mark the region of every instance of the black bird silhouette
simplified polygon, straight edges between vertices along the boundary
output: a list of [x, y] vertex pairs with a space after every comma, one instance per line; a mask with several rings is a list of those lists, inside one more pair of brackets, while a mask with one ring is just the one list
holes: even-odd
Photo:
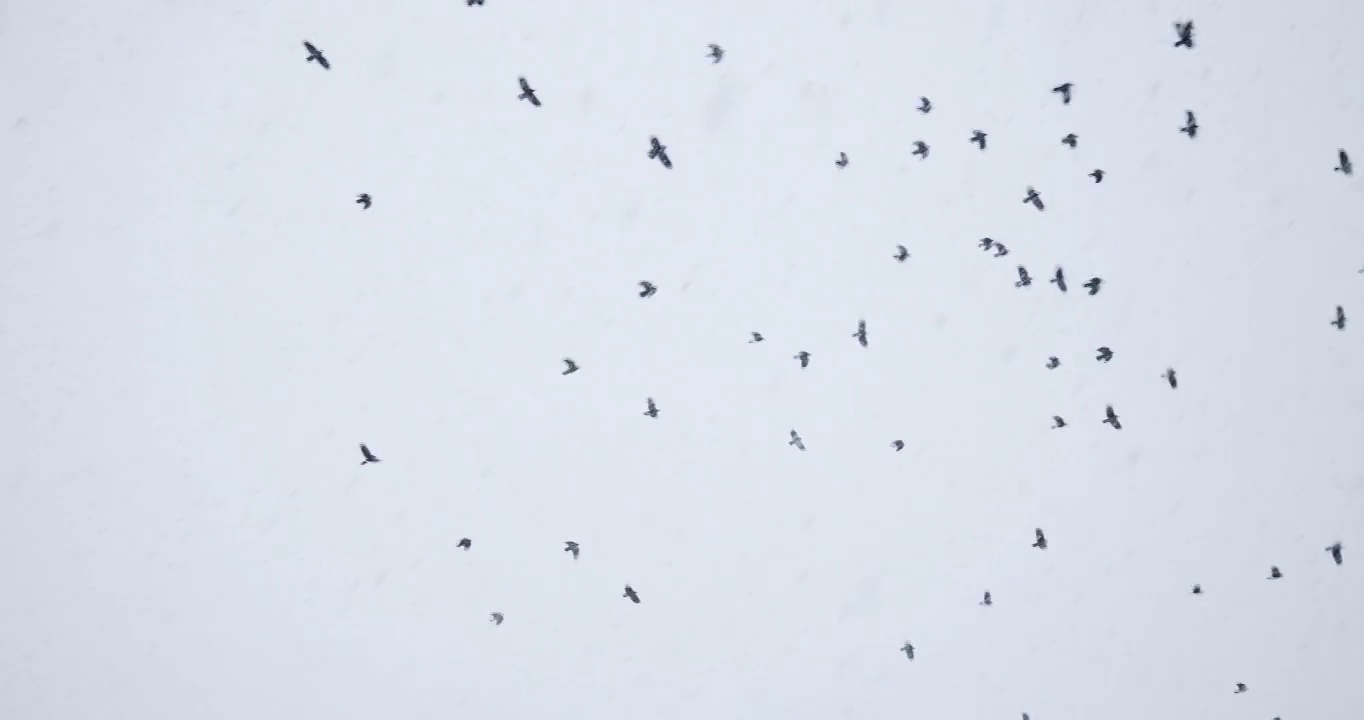
[[1098, 354], [1096, 360], [1107, 363], [1113, 358], [1113, 352], [1106, 346], [1101, 346], [1096, 351]]
[[1334, 170], [1348, 176], [1353, 173], [1352, 163], [1346, 150], [1340, 149], [1338, 152], [1339, 165]]
[[1121, 422], [1112, 405], [1108, 405], [1106, 408], [1106, 417], [1102, 422], [1105, 424], [1109, 424], [1116, 430], [1121, 430], [1122, 426]]
[[649, 159], [658, 159], [663, 166], [667, 169], [671, 169], [673, 165], [671, 160], [667, 152], [667, 146], [661, 144], [657, 136], [651, 136], [650, 141], [651, 147], [648, 153]]
[[1192, 139], [1196, 137], [1199, 126], [1196, 121], [1194, 112], [1186, 110], [1186, 125], [1179, 130], [1185, 133]]
[[1096, 184], [1101, 183], [1106, 173], [1101, 169], [1096, 169], [1088, 175], [1093, 178]]
[[1054, 356], [1049, 357], [1046, 365], [1047, 369], [1054, 369], [1059, 367], [1060, 363], [1059, 359]]
[[534, 106], [539, 108], [542, 104], [538, 97], [535, 90], [531, 88], [525, 77], [519, 77], [518, 80], [520, 88], [522, 92], [518, 97], [519, 100], [528, 100]]
[[1342, 306], [1337, 305], [1336, 308], [1336, 318], [1330, 323], [1335, 326], [1336, 326], [1338, 330], [1344, 330], [1346, 323], [1346, 317]]
[[1027, 186], [1027, 193], [1023, 201], [1024, 204], [1030, 203], [1041, 212], [1045, 207], [1038, 192], [1031, 186]]
[[750, 333], [751, 337], [749, 344], [755, 343], [762, 342], [764, 339], [763, 335], [758, 332], [754, 331]]
[[980, 150], [984, 151], [986, 149], [987, 139], [987, 134], [979, 130], [973, 130], [970, 142], [977, 144]]
[[1048, 547], [1048, 542], [1042, 529], [1040, 527], [1035, 529], [1035, 541], [1031, 546], [1045, 551]]
[[1165, 378], [1172, 389], [1177, 389], [1178, 383], [1175, 368], [1167, 368], [1166, 372], [1161, 376]]
[[641, 298], [648, 298], [655, 294], [657, 289], [653, 284], [647, 281], [640, 281], [638, 284], [641, 289], [639, 296]]
[[718, 44], [709, 44], [710, 52], [707, 56], [712, 59], [712, 64], [718, 64], [723, 59], [724, 51]]
[[504, 617], [503, 613], [499, 612], [494, 612], [490, 614], [491, 621], [496, 625], [500, 625], [504, 621]]
[[1193, 49], [1194, 45], [1193, 36], [1194, 24], [1191, 20], [1183, 23], [1179, 22], [1174, 23], [1178, 36], [1178, 38], [1173, 47], [1177, 48], [1182, 47]]
[[1192, 594], [1202, 594], [1202, 589], [1200, 584], [1195, 584], [1192, 588]]
[[1053, 416], [1053, 424], [1052, 429], [1060, 429], [1066, 427], [1067, 425], [1066, 421], [1060, 416]]
[[987, 590], [988, 591], [984, 591], [983, 599], [979, 604], [983, 606], [989, 607], [993, 604], [992, 600], [992, 596], [991, 592]]
[[914, 141], [914, 150], [911, 154], [919, 156], [921, 160], [926, 159], [929, 153], [929, 146], [922, 140]]
[[1063, 269], [1059, 266], [1055, 269], [1054, 277], [1049, 282], [1053, 284], [1056, 284], [1059, 290], [1064, 293], [1068, 291], [1068, 287], [1066, 281]]
[[1330, 546], [1326, 547], [1326, 551], [1330, 553], [1334, 562], [1338, 565], [1343, 565], [1343, 560], [1342, 553], [1343, 547], [1342, 543], [1336, 542]]
[[1032, 282], [1032, 279], [1027, 270], [1022, 264], [1016, 267], [1019, 280], [1015, 282], [1015, 287], [1020, 288], [1030, 286]]
[[839, 160], [836, 161], [836, 165], [841, 168], [846, 167], [849, 163], [849, 161], [846, 152], [839, 152]]
[[897, 245], [897, 253], [892, 257], [902, 263], [910, 257], [906, 247], [902, 245]]
[[471, 548], [471, 539], [466, 537], [460, 540], [457, 544], [457, 547], [463, 549], [467, 551]]
[[1066, 82], [1052, 89], [1052, 93], [1059, 93], [1062, 97], [1063, 104], [1070, 104], [1071, 100], [1071, 91], [1073, 87], [1073, 83]]
[[995, 243], [993, 239], [987, 237], [981, 239], [978, 244], [981, 249], [987, 251], [991, 250]]
[[806, 351], [802, 351], [793, 356], [793, 358], [799, 360], [801, 369], [808, 367], [810, 356], [812, 355]]
[[859, 320], [856, 332], [851, 336], [857, 339], [860, 345], [864, 348], [868, 346], [866, 323], [865, 320]]
[[482, 7], [484, 4], [484, 0], [466, 0], [466, 5], [470, 7], [477, 5]]
[[1071, 132], [1062, 138], [1061, 142], [1073, 149], [1077, 147], [1078, 136]]
[[565, 541], [565, 545], [564, 552], [570, 552], [575, 560], [578, 559], [580, 551], [579, 543], [572, 541]]
[[794, 429], [790, 431], [791, 439], [788, 444], [795, 447], [801, 451], [805, 451], [806, 448], [800, 435]]
[[1003, 257], [1009, 254], [1009, 251], [1006, 246], [1002, 243], [996, 241], [994, 248], [995, 250], [994, 257]]
[[382, 461], [370, 451], [366, 444], [362, 443], [358, 446], [364, 458], [361, 464], [362, 466], [371, 463], [378, 463]]
[[636, 591], [631, 586], [627, 584], [624, 589], [622, 597], [629, 598], [633, 603], [638, 604], [640, 603], [640, 599]]
[[1269, 577], [1267, 579], [1273, 580], [1274, 579], [1281, 579], [1283, 576], [1280, 570], [1277, 566], [1271, 566], [1270, 573]]
[[579, 367], [575, 361], [569, 358], [564, 358], [563, 362], [567, 368], [560, 374], [567, 375], [578, 371]]
[[361, 205], [363, 210], [368, 210], [372, 204], [372, 199], [370, 195], [366, 193], [362, 193], [357, 196], [355, 202]]
[[659, 413], [653, 398], [646, 398], [647, 409], [643, 414], [651, 418], [656, 418]]
[[311, 42], [304, 40], [303, 45], [309, 54], [305, 61], [310, 62], [316, 62], [326, 70], [330, 70], [330, 63], [324, 55], [322, 51], [315, 46]]
[[1088, 295], [1092, 296], [1096, 295], [1099, 291], [1103, 281], [1100, 277], [1093, 277], [1082, 286], [1088, 289]]
[[904, 441], [896, 439], [890, 444], [897, 452], [902, 451], [905, 445]]
[[904, 652], [908, 659], [912, 661], [915, 657], [915, 651], [914, 646], [908, 641], [899, 649]]
[[932, 108], [932, 105], [929, 98], [921, 96], [920, 99], [920, 106], [917, 108], [919, 112], [926, 114], [930, 112]]
[[1236, 683], [1234, 694], [1239, 694], [1247, 692], [1248, 689], [1245, 683]]

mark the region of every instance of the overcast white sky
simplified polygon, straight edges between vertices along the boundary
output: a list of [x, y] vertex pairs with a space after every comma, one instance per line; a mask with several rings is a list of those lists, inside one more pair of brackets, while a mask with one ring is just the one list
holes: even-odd
[[[1344, 720], [1364, 713], [1364, 456], [1364, 179], [1331, 172], [1339, 146], [1364, 159], [1364, 6], [1356, 2], [917, 2], [518, 0], [361, 2], [0, 2], [0, 198], [0, 429], [6, 439], [0, 501], [0, 715], [7, 720], [396, 718], [897, 719], [1264, 718]], [[1196, 19], [1196, 50], [1173, 50], [1173, 20]], [[652, 133], [669, 145], [671, 173], [644, 157]], [[545, 106], [516, 101], [518, 74], [530, 78]], [[326, 51], [332, 71], [304, 62], [304, 38]], [[1073, 278], [1068, 296], [1044, 282], [1057, 263]], [[1342, 334], [1328, 324], [1338, 303], [1358, 318]], [[975, 248], [983, 235], [1008, 243], [1005, 260]], [[1196, 142], [1178, 133], [1186, 108], [1199, 113]], [[1020, 203], [1027, 184], [1043, 192], [1045, 213]], [[1116, 405], [1125, 430], [1100, 425], [1105, 403]], [[1018, 262], [1039, 278], [1030, 289], [1013, 288]], [[1070, 107], [1048, 91], [1063, 80], [1076, 83]], [[1077, 286], [1092, 274], [1107, 280], [1096, 298]], [[974, 127], [990, 133], [984, 154], [967, 142]], [[1031, 549], [1033, 527], [1046, 528], [1050, 550]], [[703, 57], [712, 41], [728, 50], [719, 66]], [[384, 461], [359, 467], [362, 440]], [[917, 138], [933, 147], [924, 162], [908, 154]], [[1159, 377], [1170, 364], [1181, 373], [1177, 392]], [[648, 301], [634, 295], [645, 278], [660, 288]], [[865, 317], [870, 348], [849, 336]], [[1345, 542], [1342, 568], [1322, 548]], [[809, 451], [785, 444], [795, 427]], [[565, 355], [583, 371], [560, 376]]]

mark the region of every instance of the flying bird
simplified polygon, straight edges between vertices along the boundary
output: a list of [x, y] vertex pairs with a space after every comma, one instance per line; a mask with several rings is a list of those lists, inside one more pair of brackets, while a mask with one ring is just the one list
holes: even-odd
[[1059, 367], [1060, 363], [1059, 359], [1054, 356], [1050, 356], [1046, 365], [1047, 370], [1054, 369]]
[[1194, 112], [1186, 110], [1186, 125], [1180, 129], [1180, 131], [1187, 134], [1191, 140], [1195, 138], [1199, 127], [1196, 121]]
[[788, 444], [795, 447], [801, 451], [805, 451], [806, 448], [800, 435], [794, 429], [790, 431], [791, 439]]
[[370, 451], [366, 444], [360, 443], [359, 447], [364, 459], [360, 464], [363, 465], [371, 463], [378, 463], [382, 461]]
[[917, 109], [920, 113], [926, 114], [930, 112], [932, 108], [932, 104], [928, 98], [921, 96], [920, 99], [920, 104]]
[[1016, 267], [1019, 280], [1015, 282], [1015, 287], [1018, 288], [1027, 287], [1031, 285], [1032, 279], [1027, 270], [1022, 264]]
[[793, 359], [797, 359], [800, 363], [800, 367], [803, 369], [808, 367], [809, 361], [811, 354], [806, 351], [802, 351], [793, 356]]
[[482, 7], [484, 4], [484, 0], [466, 0], [466, 5], [470, 7], [477, 5]]
[[1172, 389], [1177, 389], [1178, 383], [1175, 368], [1168, 368], [1161, 376], [1165, 378]]
[[504, 617], [503, 613], [499, 612], [494, 612], [489, 615], [494, 625], [500, 625], [504, 622]]
[[1281, 579], [1283, 576], [1280, 570], [1277, 566], [1271, 566], [1269, 578], [1266, 578], [1272, 580], [1277, 579]]
[[528, 100], [534, 106], [539, 108], [542, 104], [537, 95], [535, 90], [531, 88], [525, 77], [519, 77], [518, 80], [520, 88], [522, 92], [518, 97], [519, 100]]
[[372, 204], [372, 199], [370, 195], [366, 193], [362, 193], [357, 196], [355, 202], [361, 205], [363, 210], [369, 210]]
[[629, 598], [633, 603], [638, 604], [640, 603], [640, 599], [636, 591], [631, 586], [627, 584], [624, 589], [622, 597]]
[[1191, 593], [1196, 595], [1198, 594], [1202, 594], [1202, 589], [1200, 584], [1194, 584], [1192, 588]]
[[656, 418], [659, 413], [653, 398], [646, 398], [647, 409], [643, 414], [651, 418]]
[[754, 331], [750, 333], [751, 337], [749, 344], [761, 342], [765, 339], [764, 338], [761, 333]]
[[838, 167], [842, 168], [847, 166], [849, 162], [846, 152], [839, 152], [839, 159], [835, 163]]
[[865, 320], [859, 320], [856, 332], [851, 336], [856, 339], [863, 348], [868, 346], [866, 323]]
[[973, 130], [970, 142], [977, 144], [980, 150], [983, 151], [986, 149], [987, 139], [987, 134], [979, 130]]
[[570, 552], [575, 560], [578, 559], [580, 551], [579, 543], [572, 541], [565, 541], [565, 545], [564, 552]]
[[901, 440], [897, 440], [892, 441], [891, 445], [897, 452], [902, 451], [906, 444]]
[[577, 363], [573, 360], [569, 358], [563, 358], [563, 362], [567, 368], [560, 374], [565, 375], [575, 373], [580, 369]]
[[910, 256], [910, 255], [905, 246], [901, 245], [897, 245], [897, 253], [893, 257], [899, 262], [905, 262]]
[[981, 249], [987, 251], [991, 250], [995, 243], [993, 239], [987, 237], [981, 239], [978, 244]]
[[921, 160], [926, 159], [929, 153], [929, 147], [923, 140], [918, 140], [913, 143], [915, 149], [913, 150], [912, 154], [920, 157]]
[[466, 537], [460, 540], [457, 544], [457, 547], [466, 551], [471, 548], [471, 539]]
[[1032, 547], [1043, 550], [1048, 549], [1048, 542], [1042, 529], [1040, 527], [1035, 529], [1035, 541], [1032, 545]]
[[1338, 330], [1344, 330], [1346, 323], [1346, 317], [1342, 306], [1337, 305], [1336, 308], [1336, 318], [1330, 323], [1335, 326], [1336, 326]]
[[1073, 87], [1073, 83], [1066, 82], [1053, 88], [1052, 92], [1061, 94], [1063, 104], [1069, 105], [1071, 101], [1071, 91]]
[[1113, 358], [1113, 352], [1106, 346], [1101, 346], [1095, 351], [1099, 354], [1095, 357], [1097, 361], [1107, 363]]
[[1059, 290], [1064, 293], [1068, 291], [1068, 287], [1066, 281], [1063, 269], [1059, 266], [1055, 269], [1054, 277], [1049, 282], [1053, 284], [1056, 284]]
[[915, 656], [915, 651], [914, 647], [911, 643], [907, 641], [900, 649], [906, 655], [909, 660], [914, 660]]
[[1122, 426], [1121, 422], [1112, 405], [1106, 405], [1106, 417], [1102, 422], [1105, 424], [1109, 424], [1116, 430], [1121, 430]]
[[1061, 142], [1073, 149], [1077, 147], [1078, 136], [1071, 132], [1062, 138]]
[[984, 591], [983, 599], [978, 603], [983, 606], [989, 607], [993, 604], [991, 591], [986, 590], [988, 591]]
[[1092, 296], [1096, 295], [1099, 291], [1103, 281], [1100, 277], [1093, 277], [1082, 286], [1088, 289], [1088, 295]]
[[1093, 178], [1096, 184], [1101, 183], [1106, 173], [1101, 169], [1096, 169], [1088, 175]]
[[1241, 694], [1247, 692], [1248, 689], [1245, 683], [1236, 683], [1234, 694]]
[[1053, 422], [1052, 429], [1060, 429], [1066, 427], [1067, 424], [1063, 417], [1059, 416], [1053, 416]]
[[707, 56], [712, 59], [712, 64], [718, 64], [723, 59], [724, 51], [718, 44], [709, 44], [710, 51]]
[[1353, 173], [1352, 163], [1346, 150], [1341, 149], [1338, 151], [1339, 165], [1334, 170], [1348, 176]]
[[995, 249], [994, 258], [1003, 257], [1009, 254], [1009, 251], [1003, 243], [995, 242]]
[[1034, 207], [1040, 211], [1044, 211], [1045, 207], [1041, 199], [1039, 193], [1031, 186], [1027, 186], [1027, 193], [1023, 201], [1024, 204], [1031, 203]]
[[1331, 553], [1332, 558], [1337, 565], [1343, 565], [1343, 560], [1342, 553], [1343, 547], [1342, 543], [1337, 542], [1332, 545], [1325, 548], [1327, 552]]
[[1193, 49], [1194, 45], [1193, 36], [1194, 24], [1191, 20], [1187, 22], [1179, 22], [1173, 23], [1179, 37], [1172, 47], [1178, 48], [1183, 47]]
[[672, 169], [672, 162], [667, 152], [667, 146], [661, 144], [657, 136], [650, 136], [650, 143], [651, 147], [648, 153], [648, 159], [658, 159], [661, 164], [667, 169]]
[[641, 298], [648, 298], [655, 294], [657, 289], [653, 284], [647, 281], [640, 281], [638, 284], [641, 289], [639, 296]]
[[330, 70], [330, 63], [324, 55], [322, 51], [315, 46], [311, 42], [304, 40], [303, 45], [309, 54], [305, 61], [310, 62], [316, 62], [326, 70]]

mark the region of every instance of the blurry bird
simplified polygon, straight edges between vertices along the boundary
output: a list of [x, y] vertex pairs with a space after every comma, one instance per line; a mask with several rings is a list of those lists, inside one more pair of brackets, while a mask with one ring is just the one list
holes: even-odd
[[1096, 169], [1088, 175], [1093, 178], [1096, 184], [1101, 183], [1106, 173], [1101, 169]]
[[805, 451], [806, 448], [801, 437], [795, 430], [791, 430], [790, 435], [791, 439], [788, 444], [795, 447], [801, 451]]
[[1353, 170], [1351, 161], [1347, 153], [1343, 148], [1338, 151], [1339, 165], [1334, 170], [1347, 176], [1351, 175]]
[[1053, 369], [1057, 368], [1061, 364], [1058, 358], [1054, 356], [1050, 356], [1046, 365], [1046, 369]]
[[457, 544], [457, 547], [463, 549], [467, 551], [471, 548], [471, 539], [466, 537], [461, 539]]
[[842, 168], [847, 166], [849, 162], [846, 152], [839, 152], [839, 160], [837, 160], [835, 164], [839, 167]]
[[560, 374], [567, 375], [578, 371], [579, 367], [575, 361], [569, 358], [563, 358], [563, 362], [567, 368]]
[[1186, 125], [1180, 129], [1180, 131], [1187, 134], [1191, 139], [1195, 139], [1199, 126], [1196, 121], [1194, 111], [1186, 111]]
[[366, 193], [362, 193], [357, 196], [355, 203], [362, 205], [362, 210], [368, 210], [372, 204], [372, 200], [370, 195]]
[[1194, 24], [1192, 20], [1184, 23], [1178, 22], [1174, 23], [1178, 36], [1178, 38], [1172, 47], [1185, 47], [1192, 50], [1194, 46], [1193, 36]]
[[1248, 689], [1245, 683], [1236, 683], [1234, 694], [1239, 694], [1247, 692]]
[[1267, 579], [1273, 580], [1274, 579], [1281, 579], [1283, 576], [1280, 570], [1277, 566], [1271, 566], [1270, 573], [1269, 577]]
[[994, 257], [1003, 257], [1009, 254], [1009, 251], [1003, 243], [995, 242], [995, 250]]
[[712, 64], [718, 64], [723, 59], [724, 51], [718, 44], [709, 44], [710, 53], [706, 56], [712, 59]]
[[902, 451], [906, 444], [901, 440], [897, 440], [892, 441], [891, 445], [897, 452]]
[[764, 339], [763, 335], [758, 332], [754, 331], [750, 333], [751, 337], [749, 344], [755, 343], [762, 342]]
[[1061, 142], [1073, 149], [1077, 147], [1078, 136], [1071, 132], [1062, 138]]
[[531, 88], [525, 77], [519, 77], [518, 80], [520, 88], [522, 92], [518, 97], [519, 100], [528, 100], [534, 106], [539, 108], [542, 104], [537, 95], [535, 90]]
[[905, 653], [908, 659], [912, 661], [915, 657], [915, 653], [914, 646], [910, 642], [906, 642], [900, 650]]
[[921, 160], [926, 159], [929, 153], [929, 146], [922, 140], [914, 141], [914, 150], [911, 154], [919, 156]]
[[636, 591], [631, 586], [627, 584], [624, 589], [622, 597], [629, 598], [633, 603], [638, 604], [641, 602]]
[[1040, 211], [1046, 209], [1041, 199], [1039, 193], [1031, 186], [1027, 186], [1027, 193], [1023, 201], [1024, 204], [1030, 203], [1037, 209]]
[[801, 351], [792, 358], [799, 360], [801, 368], [807, 368], [811, 354], [806, 351]]
[[641, 298], [648, 298], [655, 294], [657, 289], [653, 284], [647, 281], [640, 281], [638, 284], [641, 289], [639, 296]]
[[1030, 720], [1028, 713], [1022, 713], [1022, 717], [1021, 720]]
[[661, 144], [657, 136], [651, 136], [650, 139], [651, 148], [648, 153], [649, 159], [658, 159], [663, 166], [667, 169], [672, 169], [672, 162], [667, 152], [667, 147]]
[[359, 447], [364, 459], [361, 464], [362, 465], [381, 462], [381, 460], [372, 453], [366, 444], [361, 443]]
[[1066, 427], [1067, 425], [1066, 421], [1060, 416], [1053, 416], [1053, 424], [1052, 429], [1060, 429]]
[[984, 151], [986, 149], [987, 139], [987, 134], [979, 130], [973, 130], [970, 142], [977, 144], [980, 150]]
[[1054, 277], [1049, 282], [1057, 285], [1058, 289], [1063, 293], [1068, 291], [1068, 287], [1065, 279], [1064, 270], [1059, 266], [1055, 269]]
[[930, 112], [932, 108], [932, 104], [928, 98], [921, 96], [918, 111], [924, 114], [926, 114]]
[[1032, 282], [1032, 279], [1027, 270], [1022, 264], [1016, 267], [1019, 280], [1015, 282], [1015, 287], [1020, 288], [1030, 286]]
[[1332, 558], [1337, 565], [1343, 565], [1343, 560], [1342, 553], [1343, 547], [1342, 543], [1337, 542], [1332, 545], [1325, 548], [1327, 552], [1331, 553]]
[[309, 54], [305, 61], [310, 62], [316, 62], [326, 70], [330, 70], [330, 63], [325, 57], [322, 51], [315, 46], [311, 42], [304, 40], [303, 45]]
[[1063, 104], [1070, 104], [1071, 100], [1071, 91], [1073, 87], [1072, 83], [1067, 82], [1057, 86], [1051, 90], [1054, 93], [1059, 93], [1062, 97]]
[[646, 398], [647, 409], [643, 414], [651, 418], [656, 418], [659, 413], [653, 398]]
[[1048, 547], [1048, 542], [1042, 529], [1040, 528], [1035, 528], [1035, 541], [1031, 546], [1045, 551]]
[[1192, 588], [1192, 594], [1202, 594], [1202, 589], [1200, 584], [1195, 584]]
[[856, 332], [851, 336], [856, 339], [863, 348], [868, 346], [866, 323], [865, 320], [859, 320]]
[[1096, 351], [1098, 354], [1096, 360], [1107, 363], [1113, 358], [1113, 352], [1106, 346], [1101, 346]]
[[1335, 326], [1336, 326], [1338, 330], [1344, 330], [1346, 323], [1346, 317], [1342, 306], [1337, 305], [1336, 308], [1336, 318], [1330, 323]]
[[1168, 368], [1161, 376], [1165, 378], [1172, 389], [1177, 389], [1178, 383], [1175, 369], [1171, 368]]
[[466, 5], [470, 7], [477, 5], [482, 7], [484, 4], [484, 0], [466, 0]]
[[893, 256], [897, 261], [902, 263], [910, 257], [906, 247], [902, 245], [897, 245], [897, 253]]
[[1112, 405], [1108, 405], [1106, 408], [1106, 417], [1102, 422], [1105, 424], [1109, 424], [1116, 430], [1121, 430], [1122, 426], [1121, 422]]
[[984, 591], [983, 599], [979, 604], [983, 606], [989, 607], [993, 604], [992, 600], [992, 596], [991, 592], [987, 590], [988, 591]]
[[1099, 291], [1103, 281], [1100, 277], [1093, 277], [1084, 284], [1083, 287], [1087, 288], [1090, 296], [1096, 295]]
[[580, 551], [579, 543], [572, 541], [565, 541], [565, 545], [564, 552], [570, 552], [575, 560], [578, 559]]
[[490, 616], [493, 624], [498, 625], [502, 624], [504, 620], [504, 615], [500, 612], [493, 612]]
[[978, 244], [980, 248], [988, 252], [994, 246], [995, 242], [993, 239], [987, 237], [981, 239]]

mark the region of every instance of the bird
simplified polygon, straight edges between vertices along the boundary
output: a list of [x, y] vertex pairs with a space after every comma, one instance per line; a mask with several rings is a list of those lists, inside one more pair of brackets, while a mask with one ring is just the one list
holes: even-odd
[[484, 0], [466, 0], [466, 5], [470, 7], [477, 5], [482, 7], [484, 4]]
[[1102, 182], [1105, 175], [1106, 174], [1104, 170], [1097, 168], [1088, 175], [1093, 178], [1095, 183], [1097, 184]]
[[1346, 317], [1342, 306], [1337, 305], [1335, 310], [1336, 317], [1330, 324], [1334, 325], [1337, 329], [1342, 331], [1345, 329], [1346, 321]]
[[570, 540], [565, 542], [564, 552], [570, 552], [575, 560], [578, 559], [580, 551], [579, 543]]
[[900, 649], [906, 655], [909, 660], [914, 660], [915, 655], [915, 651], [914, 647], [911, 643], [907, 641]]
[[1088, 295], [1092, 296], [1096, 295], [1099, 291], [1103, 281], [1100, 277], [1093, 277], [1082, 286], [1088, 289]]
[[723, 59], [724, 51], [721, 46], [711, 43], [713, 44], [709, 44], [710, 51], [707, 56], [712, 59], [712, 64], [718, 64]]
[[893, 257], [899, 262], [903, 263], [911, 256], [904, 245], [897, 245], [897, 253]]
[[1102, 346], [1096, 349], [1097, 354], [1096, 360], [1107, 363], [1113, 358], [1113, 352], [1106, 346]]
[[920, 104], [917, 109], [920, 113], [926, 114], [930, 112], [932, 108], [932, 105], [928, 97], [920, 96]]
[[978, 244], [981, 249], [987, 251], [987, 252], [993, 248], [995, 241], [991, 238], [987, 237], [981, 239]]
[[750, 334], [751, 338], [749, 344], [762, 342], [764, 339], [763, 335], [759, 332], [753, 331]]
[[651, 418], [656, 418], [659, 413], [653, 398], [646, 398], [647, 409], [643, 414]]
[[1073, 149], [1076, 148], [1078, 137], [1075, 133], [1070, 133], [1062, 138], [1061, 142]]
[[852, 337], [858, 340], [859, 344], [864, 348], [868, 346], [867, 332], [865, 320], [859, 320], [856, 332], [852, 334]]
[[1032, 545], [1032, 547], [1042, 550], [1046, 550], [1048, 547], [1048, 542], [1043, 530], [1040, 527], [1035, 529], [1035, 541]]
[[790, 431], [791, 439], [788, 444], [795, 447], [801, 451], [805, 451], [806, 449], [802, 439], [795, 429]]
[[563, 362], [567, 368], [560, 374], [565, 375], [575, 373], [580, 369], [577, 363], [570, 358], [563, 358]]
[[370, 195], [366, 193], [362, 193], [357, 196], [355, 203], [362, 205], [362, 210], [368, 210], [372, 204], [372, 199]]
[[638, 284], [641, 289], [639, 296], [641, 298], [648, 298], [655, 294], [657, 289], [653, 284], [648, 281], [640, 281]]
[[1015, 282], [1015, 287], [1018, 288], [1027, 287], [1031, 285], [1032, 279], [1025, 266], [1021, 265], [1016, 267], [1019, 280]]
[[1197, 595], [1203, 592], [1200, 584], [1194, 584], [1192, 588], [1191, 593]]
[[1245, 683], [1235, 683], [1236, 691], [1235, 689], [1234, 694], [1241, 694], [1247, 692], [1248, 689]]
[[661, 164], [667, 169], [672, 169], [672, 162], [667, 152], [667, 147], [660, 142], [657, 136], [650, 136], [650, 143], [651, 147], [648, 153], [648, 159], [658, 159]]
[[987, 135], [985, 132], [978, 130], [973, 130], [970, 142], [977, 144], [980, 150], [983, 151], [986, 149], [987, 139]]
[[1054, 277], [1049, 282], [1053, 284], [1056, 284], [1059, 290], [1064, 293], [1068, 291], [1068, 287], [1065, 278], [1063, 269], [1059, 266], [1055, 269]]
[[1061, 416], [1057, 415], [1052, 417], [1053, 421], [1052, 429], [1060, 429], [1066, 427], [1067, 425], [1066, 421]]
[[1063, 104], [1069, 105], [1071, 101], [1071, 92], [1073, 87], [1073, 83], [1067, 82], [1053, 88], [1052, 92], [1061, 94]]
[[1196, 121], [1194, 112], [1192, 111], [1186, 110], [1186, 125], [1179, 130], [1188, 135], [1191, 140], [1195, 138], [1199, 127]]
[[1172, 389], [1177, 389], [1178, 383], [1175, 368], [1168, 368], [1161, 376], [1165, 378]]
[[362, 465], [381, 462], [381, 460], [370, 451], [366, 444], [360, 443], [359, 447], [364, 459], [360, 464]]
[[640, 599], [636, 591], [628, 584], [624, 588], [624, 592], [622, 597], [629, 598], [633, 603], [638, 604], [640, 603]]
[[994, 257], [1003, 257], [1008, 255], [1009, 251], [1003, 243], [995, 242], [995, 250]]
[[923, 140], [916, 140], [913, 144], [915, 149], [913, 150], [912, 154], [920, 157], [921, 160], [926, 159], [929, 153], [929, 147]]
[[905, 446], [904, 441], [897, 439], [892, 442], [891, 445], [897, 452], [902, 451]]
[[842, 168], [847, 166], [849, 162], [846, 152], [839, 152], [839, 159], [835, 163], [838, 167]]
[[309, 54], [305, 61], [310, 62], [316, 62], [326, 70], [330, 70], [330, 63], [324, 55], [322, 51], [315, 46], [311, 42], [304, 40], [303, 45]]
[[1054, 356], [1050, 356], [1046, 365], [1046, 368], [1050, 370], [1059, 367], [1060, 363], [1059, 359]]
[[1174, 26], [1179, 37], [1172, 47], [1178, 48], [1182, 46], [1192, 50], [1194, 46], [1193, 36], [1194, 24], [1192, 20], [1186, 22], [1175, 22]]
[[1280, 570], [1277, 566], [1271, 566], [1270, 573], [1267, 579], [1273, 580], [1276, 579], [1281, 579], [1283, 576]]
[[471, 548], [471, 539], [466, 537], [460, 540], [457, 544], [457, 547], [463, 549], [467, 551]]
[[992, 595], [990, 591], [986, 590], [984, 593], [983, 598], [979, 604], [983, 606], [989, 607], [993, 604], [992, 599]]
[[800, 363], [800, 367], [803, 369], [808, 367], [809, 361], [811, 354], [806, 351], [801, 351], [794, 356], [793, 359], [797, 359]]
[[538, 107], [542, 104], [537, 95], [535, 90], [531, 88], [525, 77], [519, 77], [518, 80], [520, 88], [522, 92], [518, 97], [519, 100], [528, 100], [532, 106]]
[[1329, 546], [1324, 549], [1331, 554], [1332, 558], [1337, 565], [1343, 565], [1343, 560], [1342, 553], [1343, 547], [1342, 543], [1337, 542]]
[[494, 612], [489, 615], [494, 625], [500, 625], [504, 621], [504, 617], [503, 613], [499, 612]]
[[1109, 424], [1116, 430], [1121, 430], [1122, 426], [1121, 422], [1112, 405], [1106, 405], [1106, 417], [1102, 422], [1105, 424]]
[[1343, 149], [1338, 150], [1339, 165], [1334, 170], [1348, 176], [1353, 173], [1352, 163], [1347, 152]]
[[1027, 186], [1027, 193], [1023, 201], [1024, 204], [1031, 203], [1034, 207], [1040, 211], [1044, 211], [1045, 207], [1038, 192], [1031, 186]]

